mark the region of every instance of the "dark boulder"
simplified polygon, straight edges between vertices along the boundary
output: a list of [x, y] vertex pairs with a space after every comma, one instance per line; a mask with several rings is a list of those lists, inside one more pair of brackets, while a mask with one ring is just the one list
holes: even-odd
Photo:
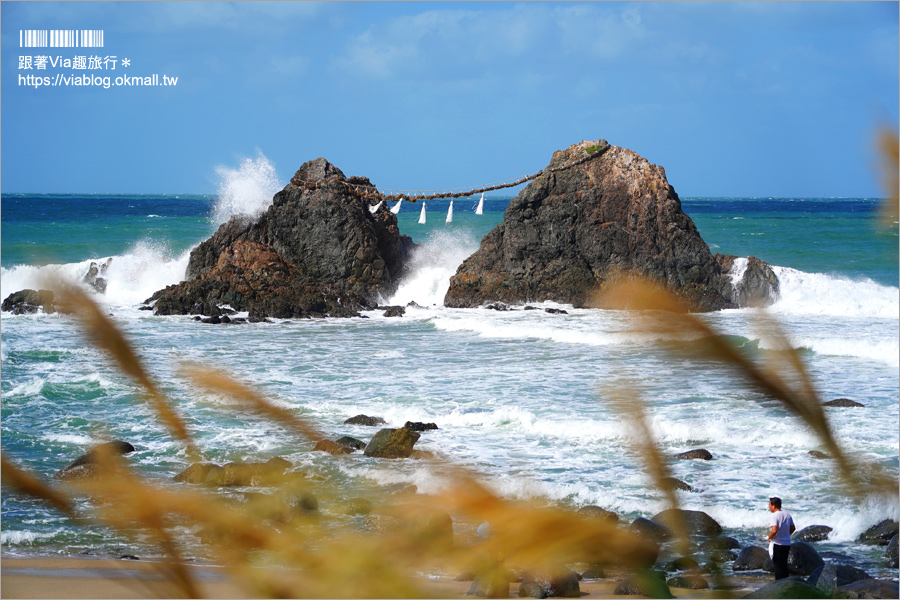
[[353, 417], [349, 418], [343, 422], [344, 424], [359, 425], [374, 426], [386, 424], [386, 421], [380, 417], [374, 417], [360, 414]]
[[431, 430], [437, 430], [438, 426], [434, 423], [413, 422], [407, 421], [403, 427], [412, 431], [421, 432]]
[[711, 460], [712, 456], [710, 452], [704, 449], [695, 449], [693, 450], [687, 451], [676, 455], [675, 458], [681, 460], [696, 459], [707, 460]]
[[812, 450], [807, 453], [814, 458], [819, 459], [830, 459], [831, 457], [830, 455], [824, 452], [816, 450]]
[[732, 566], [733, 571], [741, 571], [762, 570], [767, 560], [770, 560], [768, 553], [765, 549], [757, 546], [747, 546], [742, 549], [738, 557], [734, 562]]
[[887, 547], [885, 552], [885, 556], [888, 560], [890, 566], [896, 568], [898, 565], [898, 535], [895, 534], [891, 539]]
[[892, 537], [898, 534], [898, 522], [890, 519], [886, 519], [871, 527], [858, 537], [858, 541], [865, 543], [888, 545]]
[[338, 444], [345, 446], [354, 450], [363, 450], [367, 444], [355, 438], [348, 436], [344, 436], [334, 441]]
[[402, 317], [405, 313], [405, 308], [401, 306], [389, 306], [387, 307], [382, 307], [386, 309], [383, 314], [384, 317]]
[[737, 559], [738, 555], [732, 551], [728, 550], [711, 550], [708, 555], [710, 560], [717, 563], [722, 563], [729, 562], [733, 561]]
[[818, 568], [824, 565], [824, 561], [810, 544], [800, 541], [791, 543], [788, 558], [788, 565], [790, 573], [796, 575], [809, 576]]
[[672, 587], [686, 589], [707, 589], [710, 587], [708, 582], [704, 577], [697, 575], [680, 575], [668, 579], [666, 583], [671, 589]]
[[552, 314], [569, 314], [568, 311], [562, 309], [552, 308], [546, 308], [543, 310], [547, 313]]
[[99, 445], [88, 451], [54, 474], [55, 479], [71, 481], [85, 479], [97, 475], [99, 471], [96, 467], [104, 455], [109, 457], [125, 455], [135, 451], [134, 445], [119, 439]]
[[36, 291], [32, 289], [27, 289], [11, 293], [0, 305], [1, 310], [7, 312], [11, 312], [16, 315], [25, 314], [33, 314], [41, 310], [46, 314], [57, 312], [57, 308], [54, 304], [54, 293], [49, 290], [43, 290]]
[[444, 304], [449, 307], [476, 307], [492, 303], [523, 304], [530, 302], [555, 301], [580, 307], [603, 306], [597, 295], [609, 284], [631, 274], [644, 275], [674, 292], [699, 311], [734, 307], [731, 277], [701, 238], [692, 220], [682, 211], [680, 199], [669, 184], [663, 168], [649, 163], [632, 151], [599, 141], [577, 143], [565, 150], [555, 152], [548, 167], [511, 201], [500, 224], [483, 238], [479, 250], [464, 261], [450, 281]]
[[823, 406], [838, 407], [864, 407], [865, 405], [861, 403], [845, 398], [839, 398], [823, 403]]
[[898, 582], [879, 579], [867, 579], [858, 581], [836, 588], [832, 593], [831, 598], [846, 598], [850, 599], [867, 598], [886, 598], [893, 599], [900, 598], [900, 586], [898, 586]]
[[501, 565], [493, 565], [476, 574], [469, 589], [466, 594], [480, 597], [491, 598], [508, 598], [510, 585], [509, 574]]
[[653, 521], [662, 525], [673, 531], [679, 531], [677, 526], [679, 522], [683, 523], [688, 534], [706, 536], [719, 536], [722, 532], [721, 525], [704, 512], [679, 509], [668, 509], [652, 517]]
[[578, 509], [577, 514], [585, 517], [605, 520], [614, 523], [618, 523], [619, 517], [613, 512], [594, 505], [588, 505]]
[[652, 598], [672, 598], [674, 597], [665, 581], [652, 572], [647, 571], [643, 571], [629, 575], [625, 580], [618, 583], [613, 593], [616, 595], [640, 595]]
[[706, 540], [699, 545], [699, 550], [703, 551], [708, 550], [727, 550], [738, 549], [741, 547], [739, 542], [734, 537], [722, 536]]
[[828, 596], [813, 586], [798, 578], [785, 578], [769, 584], [743, 597], [744, 598], [773, 599], [806, 599], [804, 598], [817, 599], [828, 598]]
[[637, 517], [630, 525], [631, 529], [641, 536], [657, 542], [665, 541], [675, 536], [669, 528], [653, 520], [648, 519], [641, 517]]
[[222, 224], [212, 237], [198, 245], [191, 253], [184, 281], [156, 292], [146, 303], [155, 301], [155, 315], [200, 314], [210, 317], [219, 316], [219, 306], [226, 304], [238, 311], [249, 311], [251, 322], [265, 318], [338, 317], [358, 316], [358, 310], [376, 307], [375, 297], [391, 295], [414, 245], [410, 237], [400, 235], [396, 217], [384, 206], [372, 214], [367, 199], [356, 191], [359, 185], [371, 185], [366, 178], [349, 178], [322, 157], [302, 165], [286, 187], [275, 195], [272, 205], [256, 219], [241, 214]]
[[807, 580], [808, 583], [816, 587], [826, 594], [831, 594], [835, 588], [849, 584], [860, 580], [871, 579], [871, 576], [862, 570], [851, 566], [841, 565], [824, 564], [812, 573]]
[[382, 429], [376, 433], [365, 449], [365, 455], [370, 457], [391, 458], [407, 458], [411, 456], [413, 451], [413, 447], [420, 437], [420, 434], [405, 428], [397, 429]]
[[335, 442], [330, 440], [320, 440], [313, 449], [313, 451], [319, 451], [326, 452], [333, 455], [338, 455], [349, 454], [353, 452], [353, 448]]
[[519, 597], [547, 598], [552, 597], [581, 597], [581, 591], [577, 574], [567, 569], [559, 569], [552, 572], [527, 572], [519, 588]]
[[817, 542], [827, 540], [832, 528], [824, 525], [811, 525], [795, 532], [791, 537], [793, 541]]
[[668, 572], [681, 571], [696, 569], [698, 569], [700, 565], [695, 559], [689, 556], [683, 556], [675, 559], [669, 562], [664, 566], [664, 570]]

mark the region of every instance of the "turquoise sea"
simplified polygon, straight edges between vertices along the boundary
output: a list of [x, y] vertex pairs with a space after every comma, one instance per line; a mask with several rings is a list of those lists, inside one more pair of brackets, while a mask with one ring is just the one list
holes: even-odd
[[[202, 451], [213, 461], [264, 460], [279, 455], [304, 468], [355, 481], [416, 485], [420, 494], [440, 494], [443, 477], [420, 461], [384, 461], [358, 456], [341, 462], [221, 408], [189, 389], [175, 373], [184, 360], [213, 364], [245, 379], [330, 434], [370, 438], [372, 430], [341, 423], [357, 413], [381, 416], [396, 427], [408, 420], [438, 423], [417, 445], [475, 469], [493, 489], [511, 498], [538, 497], [575, 506], [598, 504], [628, 519], [651, 516], [665, 507], [629, 448], [629, 434], [604, 399], [604, 384], [627, 379], [646, 399], [652, 432], [667, 454], [704, 446], [716, 457], [712, 462], [678, 461], [673, 473], [697, 489], [679, 494], [684, 508], [707, 511], [743, 543], [758, 543], [767, 523], [766, 498], [781, 495], [799, 527], [820, 523], [834, 527], [831, 539], [816, 546], [857, 556], [868, 572], [896, 579], [879, 558], [884, 548], [857, 545], [854, 540], [867, 526], [900, 516], [897, 497], [855, 502], [842, 497], [829, 462], [812, 458], [808, 451], [822, 449], [814, 436], [778, 406], [689, 351], [667, 355], [652, 338], [632, 332], [628, 314], [551, 304], [569, 313], [442, 308], [441, 301], [450, 276], [501, 218], [510, 197], [487, 196], [483, 215], [473, 214], [478, 198], [455, 200], [452, 223], [445, 222], [449, 200], [428, 203], [426, 224], [419, 224], [420, 206], [403, 205], [398, 215], [401, 232], [424, 244], [413, 259], [413, 271], [388, 304], [419, 303], [402, 318], [328, 319], [234, 326], [208, 326], [183, 317], [157, 317], [136, 308], [155, 291], [182, 278], [189, 251], [232, 213], [259, 211], [272, 196], [272, 185], [228, 185], [216, 196], [2, 195], [2, 297], [39, 283], [50, 272], [80, 281], [92, 262], [111, 258], [106, 296], [97, 296], [138, 350], [144, 362], [187, 419]], [[713, 252], [758, 257], [774, 265], [783, 291], [772, 309], [805, 361], [824, 400], [846, 396], [866, 405], [861, 409], [827, 409], [838, 438], [847, 449], [898, 473], [898, 325], [900, 321], [897, 226], [879, 226], [877, 198], [685, 198], [681, 202]], [[145, 476], [166, 485], [188, 462], [179, 447], [151, 417], [134, 388], [65, 316], [2, 314], [1, 430], [4, 456], [47, 478], [86, 450], [99, 430], [136, 446], [128, 461]], [[4, 554], [154, 554], [154, 548], [99, 528], [82, 531], [45, 506], [2, 491], [2, 548]], [[752, 351], [770, 344], [754, 327], [754, 310], [731, 310], [703, 316], [711, 324]]]

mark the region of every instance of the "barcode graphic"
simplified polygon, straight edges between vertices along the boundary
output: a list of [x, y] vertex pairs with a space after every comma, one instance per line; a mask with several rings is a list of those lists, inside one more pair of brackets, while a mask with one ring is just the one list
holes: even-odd
[[32, 47], [43, 48], [47, 47], [80, 48], [87, 48], [104, 47], [104, 30], [20, 30], [20, 47]]

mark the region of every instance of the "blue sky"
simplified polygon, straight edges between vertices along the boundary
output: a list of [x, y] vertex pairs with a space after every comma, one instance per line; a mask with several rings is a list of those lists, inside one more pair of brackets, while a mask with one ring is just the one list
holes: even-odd
[[[896, 128], [898, 120], [898, 2], [756, 3], [458, 3], [2, 2], [2, 192], [207, 193], [217, 190], [217, 166], [237, 167], [242, 158], [265, 154], [285, 183], [304, 161], [323, 155], [349, 175], [364, 175], [383, 188], [443, 189], [511, 179], [544, 168], [553, 152], [584, 139], [604, 138], [665, 167], [670, 183], [683, 196], [881, 196], [874, 139], [880, 126]], [[90, 49], [19, 49], [19, 29], [104, 29], [106, 45], [95, 53], [130, 59], [131, 66], [110, 71], [79, 71], [49, 67], [43, 72], [18, 69], [21, 55], [88, 56]], [[18, 84], [21, 74], [51, 75], [178, 76], [175, 87], [33, 87]]]

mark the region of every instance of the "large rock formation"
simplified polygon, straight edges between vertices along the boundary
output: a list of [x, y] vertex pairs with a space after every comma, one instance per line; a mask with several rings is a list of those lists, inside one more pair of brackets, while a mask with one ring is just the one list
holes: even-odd
[[212, 236], [192, 251], [186, 273], [186, 281], [155, 293], [150, 299], [157, 315], [188, 314], [220, 315], [222, 305], [250, 313], [251, 320], [267, 317], [352, 316], [361, 308], [374, 308], [378, 296], [393, 293], [413, 243], [410, 237], [399, 235], [396, 217], [383, 205], [373, 214], [367, 198], [354, 192], [355, 187], [372, 185], [366, 177], [346, 178], [342, 172], [323, 158], [304, 163], [284, 189], [276, 194], [270, 207], [255, 222], [244, 215], [233, 217]]
[[[711, 310], [771, 302], [777, 295], [777, 278], [763, 261], [749, 260], [745, 271], [733, 285], [730, 273], [735, 257], [713, 256], [690, 218], [682, 211], [679, 197], [668, 183], [663, 167], [653, 165], [630, 150], [608, 145], [604, 139], [594, 142], [582, 142], [554, 154], [549, 167], [509, 203], [503, 222], [483, 238], [480, 249], [463, 263], [451, 281], [444, 303], [451, 307], [473, 307], [493, 302], [520, 303], [551, 300], [580, 306], [592, 306], [592, 297], [606, 284], [631, 272], [646, 276], [669, 288], [697, 310]], [[594, 157], [569, 169], [552, 170], [590, 156]]]

